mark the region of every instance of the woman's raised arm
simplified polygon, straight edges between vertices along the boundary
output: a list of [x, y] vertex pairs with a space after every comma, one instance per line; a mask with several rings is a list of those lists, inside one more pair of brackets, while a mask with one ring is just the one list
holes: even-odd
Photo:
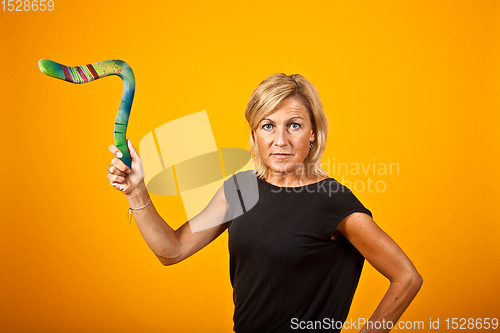
[[[205, 209], [199, 214], [174, 231], [157, 212], [147, 190], [144, 180], [144, 174], [141, 160], [129, 139], [128, 144], [131, 157], [131, 168], [127, 167], [118, 157], [112, 159], [107, 178], [113, 187], [121, 191], [127, 199], [131, 208], [145, 207], [137, 210], [133, 210], [133, 214], [142, 236], [149, 247], [164, 265], [171, 265], [179, 262], [197, 252], [215, 239], [226, 229], [228, 224], [225, 220], [229, 207], [224, 194], [224, 188], [221, 186]], [[189, 223], [199, 223], [199, 225], [212, 225], [212, 227], [192, 233]], [[119, 149], [114, 145], [110, 145], [109, 149], [115, 156], [119, 157]]]

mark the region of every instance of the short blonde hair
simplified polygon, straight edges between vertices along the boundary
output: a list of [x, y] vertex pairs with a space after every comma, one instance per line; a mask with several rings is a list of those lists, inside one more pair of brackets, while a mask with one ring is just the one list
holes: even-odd
[[258, 177], [267, 177], [270, 171], [268, 166], [264, 162], [259, 152], [255, 138], [253, 134], [262, 120], [274, 111], [277, 105], [283, 100], [288, 97], [294, 97], [299, 98], [309, 112], [311, 122], [316, 138], [313, 143], [314, 147], [310, 151], [304, 161], [304, 172], [309, 175], [329, 176], [321, 167], [321, 159], [326, 147], [327, 136], [329, 129], [328, 119], [325, 113], [317, 90], [313, 84], [300, 74], [287, 75], [283, 73], [275, 73], [261, 82], [254, 90], [249, 100], [245, 109], [245, 117], [248, 122], [250, 129], [250, 136], [249, 149], [252, 155], [254, 169]]

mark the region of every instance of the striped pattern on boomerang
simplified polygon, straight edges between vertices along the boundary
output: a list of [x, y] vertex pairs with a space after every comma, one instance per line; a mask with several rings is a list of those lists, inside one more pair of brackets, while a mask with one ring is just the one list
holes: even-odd
[[104, 77], [112, 75], [116, 75], [122, 78], [124, 84], [124, 88], [119, 108], [116, 116], [114, 130], [114, 138], [116, 147], [122, 152], [123, 156], [121, 159], [130, 169], [131, 165], [131, 159], [126, 140], [126, 132], [135, 90], [135, 78], [132, 70], [126, 62], [119, 60], [108, 60], [94, 63], [82, 66], [69, 67], [52, 61], [47, 59], [41, 59], [38, 64], [41, 71], [45, 74], [52, 77], [77, 84], [86, 83]]

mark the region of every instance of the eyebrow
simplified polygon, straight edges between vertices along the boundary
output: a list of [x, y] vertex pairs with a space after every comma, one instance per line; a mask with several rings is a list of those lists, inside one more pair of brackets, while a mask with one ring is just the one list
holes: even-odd
[[[303, 118], [298, 116], [294, 116], [288, 119], [288, 121], [289, 121], [295, 118], [298, 118], [303, 120]], [[261, 122], [265, 120], [268, 120], [272, 122], [274, 121], [268, 118], [263, 118]]]

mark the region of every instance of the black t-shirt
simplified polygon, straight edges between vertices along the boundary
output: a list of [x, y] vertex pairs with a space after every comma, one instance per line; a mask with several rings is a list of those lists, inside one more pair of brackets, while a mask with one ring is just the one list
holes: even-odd
[[232, 176], [224, 182], [224, 190], [230, 209], [228, 220], [230, 263], [230, 278], [233, 288], [233, 299], [235, 307], [233, 328], [237, 333], [326, 332], [340, 332], [339, 327], [346, 319], [365, 259], [354, 246], [343, 236], [332, 240], [332, 236], [338, 224], [346, 217], [355, 212], [361, 212], [372, 216], [371, 212], [365, 208], [350, 190], [332, 178], [325, 179], [319, 182], [299, 187], [277, 187], [256, 176], [252, 169]]

